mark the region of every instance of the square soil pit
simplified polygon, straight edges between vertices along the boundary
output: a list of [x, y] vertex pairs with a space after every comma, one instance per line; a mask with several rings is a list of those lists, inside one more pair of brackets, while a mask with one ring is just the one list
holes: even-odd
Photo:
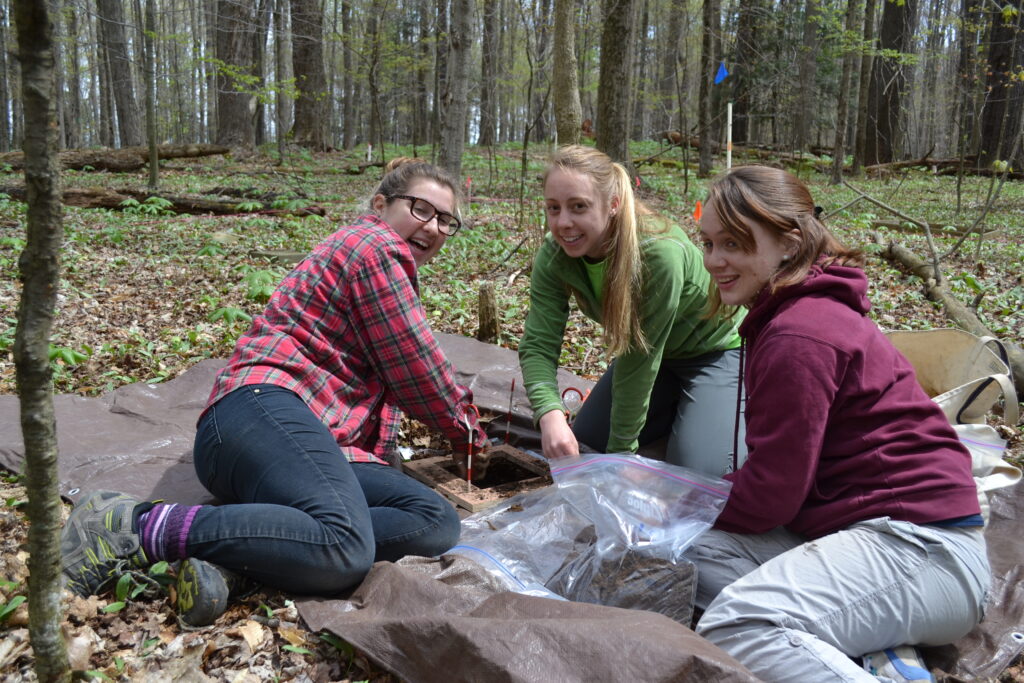
[[472, 512], [487, 509], [512, 496], [552, 484], [549, 466], [546, 462], [511, 446], [504, 444], [489, 448], [490, 459], [486, 477], [471, 484], [459, 475], [455, 464], [450, 457], [441, 456], [403, 462], [403, 471], [439, 492], [457, 506]]

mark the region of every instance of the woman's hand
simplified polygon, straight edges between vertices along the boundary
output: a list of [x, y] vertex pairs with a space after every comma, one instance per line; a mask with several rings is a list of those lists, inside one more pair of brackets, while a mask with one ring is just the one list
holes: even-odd
[[546, 412], [540, 419], [539, 424], [541, 429], [543, 454], [546, 458], [573, 457], [579, 457], [579, 446], [576, 438], [568, 424], [564, 412], [557, 410]]

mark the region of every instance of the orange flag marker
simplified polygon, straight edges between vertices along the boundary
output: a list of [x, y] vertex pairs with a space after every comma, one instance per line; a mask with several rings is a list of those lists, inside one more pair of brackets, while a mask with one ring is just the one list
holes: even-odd
[[702, 215], [702, 204], [700, 200], [696, 201], [695, 209], [693, 213], [693, 217], [695, 221], [699, 223], [701, 219]]

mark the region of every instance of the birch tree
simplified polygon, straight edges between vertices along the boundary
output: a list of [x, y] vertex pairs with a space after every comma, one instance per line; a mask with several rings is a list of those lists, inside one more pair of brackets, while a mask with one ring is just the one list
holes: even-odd
[[14, 352], [17, 390], [20, 398], [20, 418], [25, 450], [25, 469], [29, 521], [29, 626], [37, 678], [41, 681], [70, 681], [70, 669], [61, 629], [60, 553], [59, 540], [62, 507], [57, 482], [57, 445], [49, 346], [60, 275], [60, 246], [63, 240], [59, 167], [57, 159], [58, 134], [54, 96], [52, 26], [46, 3], [35, 0], [15, 0], [13, 5], [22, 71], [22, 88], [26, 126], [24, 143], [27, 241], [18, 263], [22, 289], [18, 310]]

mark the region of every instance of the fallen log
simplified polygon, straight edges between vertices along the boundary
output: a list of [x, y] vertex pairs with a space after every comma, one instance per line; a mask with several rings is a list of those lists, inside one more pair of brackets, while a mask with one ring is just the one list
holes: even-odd
[[[146, 167], [149, 162], [149, 147], [136, 146], [117, 149], [76, 149], [60, 151], [58, 157], [63, 170], [133, 171]], [[188, 145], [160, 145], [157, 149], [159, 159], [194, 158], [228, 153], [230, 148], [222, 145], [202, 144]], [[13, 171], [23, 169], [24, 161], [23, 152], [17, 151], [0, 155], [0, 164], [8, 164]]]
[[[968, 230], [973, 234], [980, 234], [986, 235], [997, 232], [997, 230], [982, 230], [978, 228], [968, 228], [961, 226], [950, 226], [946, 224], [928, 222], [927, 225], [933, 234], [949, 234], [961, 236]], [[924, 229], [922, 226], [904, 221], [880, 220], [873, 220], [871, 224], [872, 228], [884, 228], [905, 233], [924, 234]], [[947, 227], [952, 228], [952, 230], [946, 231]]]
[[[124, 188], [113, 189], [93, 187], [91, 188], [67, 188], [63, 191], [62, 200], [63, 204], [80, 208], [103, 208], [117, 210], [125, 209], [124, 201], [133, 200], [142, 204], [151, 197], [157, 196], [169, 202], [168, 210], [178, 214], [203, 214], [224, 215], [257, 213], [265, 215], [290, 215], [295, 216], [326, 215], [325, 208], [318, 206], [290, 209], [273, 209], [251, 208], [252, 201], [239, 202], [205, 199], [206, 198], [158, 195], [148, 192]], [[25, 188], [21, 186], [0, 187], [1, 192], [18, 201], [25, 201]]]
[[[964, 158], [951, 158], [941, 159], [925, 158], [914, 160], [904, 160], [872, 165], [864, 167], [865, 173], [869, 175], [884, 175], [893, 171], [916, 167], [923, 167], [931, 170], [937, 175], [956, 175], [962, 164], [964, 175], [1000, 177], [1004, 172], [989, 168], [977, 168], [977, 157], [966, 157]], [[1008, 179], [1020, 180], [1024, 178], [1024, 172], [1010, 170], [1006, 172]]]
[[[923, 281], [925, 294], [931, 300], [941, 304], [947, 317], [961, 328], [977, 336], [987, 336], [996, 337], [980, 320], [974, 311], [964, 304], [945, 286], [936, 282], [932, 265], [919, 257], [905, 247], [895, 242], [886, 243], [876, 232], [873, 236], [875, 242], [883, 246], [882, 256], [889, 260], [903, 265]], [[1024, 396], [1024, 350], [1013, 340], [1002, 340], [1008, 354], [1015, 388], [1019, 396]]]

